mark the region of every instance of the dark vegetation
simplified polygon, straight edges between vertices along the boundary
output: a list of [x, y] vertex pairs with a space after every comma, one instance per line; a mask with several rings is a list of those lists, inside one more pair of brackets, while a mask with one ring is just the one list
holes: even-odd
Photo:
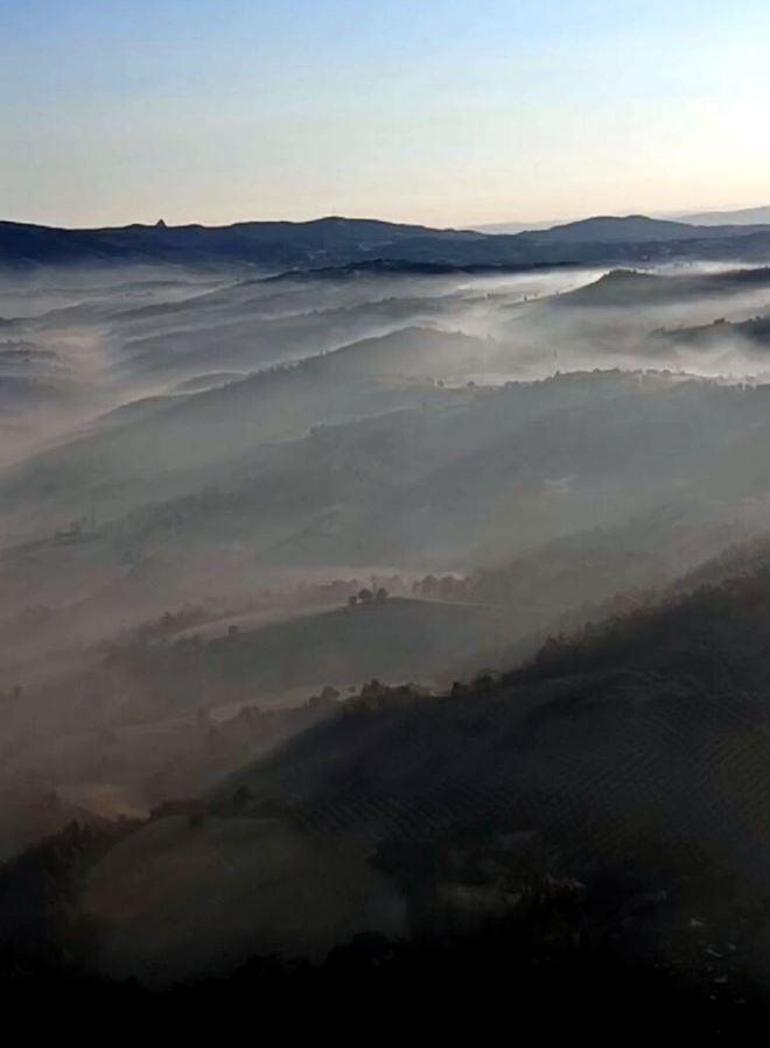
[[[50, 1008], [86, 1008], [93, 1018], [110, 1009], [126, 1010], [126, 1022], [172, 1017], [178, 1029], [226, 1009], [231, 1019], [258, 1011], [261, 1021], [285, 1021], [298, 1001], [317, 1018], [336, 1013], [340, 1030], [350, 1021], [365, 1021], [390, 1001], [382, 1022], [429, 1021], [435, 1030], [437, 1009], [448, 1026], [498, 1022], [515, 1011], [517, 1026], [533, 1035], [572, 1035], [576, 1025], [590, 1029], [594, 1043], [615, 1043], [619, 1027], [627, 1043], [640, 1043], [664, 1026], [669, 1034], [710, 1039], [755, 1035], [765, 1019], [763, 993], [744, 969], [741, 953], [766, 915], [757, 905], [747, 907], [727, 946], [720, 939], [721, 929], [693, 917], [683, 929], [670, 921], [677, 904], [665, 890], [644, 885], [634, 870], [619, 870], [588, 885], [553, 873], [554, 859], [531, 836], [516, 842], [485, 833], [455, 832], [450, 844], [391, 843], [380, 847], [370, 860], [397, 880], [410, 901], [412, 934], [400, 940], [365, 932], [336, 947], [322, 961], [276, 956], [253, 956], [226, 974], [156, 993], [132, 981], [104, 980], [93, 967], [99, 951], [99, 930], [82, 910], [83, 882], [89, 868], [136, 827], [125, 822], [95, 830], [72, 824], [0, 868], [0, 983], [8, 1016], [23, 1013], [44, 999]], [[662, 938], [666, 941], [667, 958], [653, 961]], [[490, 884], [506, 904], [489, 905]], [[710, 889], [722, 894], [729, 886], [715, 882]], [[487, 906], [467, 905], [474, 895]], [[190, 816], [190, 833], [196, 830], [197, 816]]]
[[619, 666], [628, 671], [662, 672], [675, 676], [680, 673], [693, 677], [703, 685], [725, 693], [726, 701], [748, 694], [762, 695], [768, 687], [770, 670], [765, 655], [767, 642], [770, 637], [770, 571], [761, 554], [754, 553], [756, 568], [671, 598], [664, 607], [642, 608], [600, 623], [587, 622], [574, 635], [551, 637], [530, 663], [507, 678], [513, 682], [533, 674], [538, 680], [544, 677], [599, 673]]
[[5, 995], [31, 984], [62, 981], [62, 987], [87, 975], [92, 962], [96, 939], [96, 930], [83, 912], [81, 904], [84, 877], [88, 869], [106, 853], [114, 842], [134, 827], [128, 821], [96, 827], [72, 822], [56, 835], [47, 838], [0, 866], [0, 983]]
[[[763, 972], [768, 903], [760, 888], [762, 863], [746, 830], [764, 826], [764, 784], [765, 652], [770, 634], [770, 583], [762, 545], [720, 557], [709, 570], [715, 581], [696, 585], [657, 608], [627, 614], [548, 643], [530, 663], [510, 675], [484, 677], [443, 699], [373, 681], [350, 700], [329, 687], [309, 702], [332, 716], [323, 726], [219, 790], [213, 799], [160, 808], [154, 820], [187, 813], [190, 834], [211, 818], [288, 819], [306, 834], [371, 831], [370, 861], [396, 883], [408, 902], [409, 936], [401, 939], [361, 934], [320, 960], [256, 956], [230, 972], [156, 994], [129, 982], [106, 980], [93, 968], [101, 932], [82, 907], [84, 874], [125, 836], [142, 830], [129, 822], [97, 829], [72, 827], [2, 867], [0, 909], [6, 947], [2, 978], [17, 1001], [41, 993], [161, 1015], [167, 1009], [260, 1008], [265, 1015], [278, 1013], [300, 994], [319, 1009], [342, 1007], [343, 996], [362, 1009], [376, 1008], [385, 994], [426, 1016], [439, 1001], [452, 1000], [455, 1022], [515, 1006], [518, 1020], [543, 1032], [596, 1021], [596, 1037], [611, 1037], [614, 1025], [636, 1017], [628, 1037], [648, 1035], [662, 1023], [684, 1036], [748, 1038], [764, 1020]], [[532, 786], [538, 752], [547, 759], [546, 792], [529, 808], [516, 793]], [[329, 781], [328, 741], [339, 756]], [[503, 770], [519, 784], [507, 793]], [[388, 753], [392, 769], [371, 757]], [[280, 786], [286, 768], [294, 787]], [[605, 778], [590, 786], [600, 767]]]

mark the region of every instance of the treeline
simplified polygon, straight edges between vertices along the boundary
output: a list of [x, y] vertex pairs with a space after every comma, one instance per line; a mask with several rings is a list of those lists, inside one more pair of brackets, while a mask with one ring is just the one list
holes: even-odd
[[632, 671], [636, 669], [686, 674], [710, 687], [760, 689], [770, 685], [770, 664], [767, 659], [767, 646], [770, 641], [770, 568], [764, 567], [755, 572], [704, 585], [693, 591], [671, 595], [661, 603], [644, 607], [597, 622], [587, 622], [571, 633], [550, 636], [536, 654], [523, 667], [503, 676], [504, 683], [514, 683], [528, 679], [588, 673], [614, 668]]
[[[648, 909], [629, 924], [628, 906], [614, 897], [618, 886], [607, 885], [589, 898], [582, 885], [541, 874], [528, 875], [528, 886], [509, 916], [477, 922], [468, 930], [446, 928], [442, 921], [430, 931], [398, 940], [365, 931], [336, 947], [321, 961], [255, 955], [227, 975], [204, 978], [160, 992], [146, 989], [134, 981], [110, 981], [96, 974], [99, 930], [81, 911], [83, 876], [130, 827], [87, 830], [75, 824], [0, 868], [0, 986], [8, 1019], [17, 1008], [28, 1020], [43, 1006], [61, 1022], [61, 1006], [75, 1007], [81, 1016], [129, 1022], [159, 1016], [172, 1018], [177, 1033], [205, 1021], [220, 1029], [223, 1022], [249, 1017], [288, 1023], [299, 1002], [312, 1027], [328, 1013], [338, 1030], [349, 1021], [360, 1031], [393, 1020], [399, 1028], [423, 1019], [434, 1034], [468, 1022], [470, 1030], [513, 1027], [541, 1040], [557, 1033], [571, 1044], [581, 1032], [594, 1044], [646, 1043], [662, 1029], [691, 1043], [719, 1035], [729, 1043], [745, 1043], [766, 1025], [767, 1010], [761, 996], [745, 977], [729, 986], [715, 986], [708, 964], [685, 974], [629, 947], [641, 919], [654, 928]], [[461, 842], [459, 860], [456, 843], [447, 842], [443, 855], [419, 846], [381, 848], [374, 862], [414, 891], [450, 866], [456, 875], [473, 876], [473, 854]], [[480, 853], [488, 863], [489, 846]], [[432, 895], [421, 893], [430, 907]]]
[[112, 845], [137, 825], [125, 819], [99, 827], [73, 822], [59, 833], [43, 840], [20, 855], [0, 866], [0, 982], [14, 982], [41, 973], [71, 976], [85, 971], [92, 959], [95, 946], [94, 926], [81, 909], [80, 902], [85, 875], [91, 866], [107, 853]]
[[415, 683], [406, 683], [398, 685], [385, 685], [375, 678], [361, 686], [358, 693], [346, 699], [341, 707], [343, 714], [371, 713], [391, 708], [395, 708], [411, 704], [415, 701], [431, 697], [431, 690]]
[[183, 630], [209, 621], [212, 613], [199, 605], [187, 605], [175, 611], [167, 611], [157, 618], [121, 631], [114, 637], [100, 645], [101, 649], [108, 653], [124, 648], [141, 647], [155, 642], [167, 640]]

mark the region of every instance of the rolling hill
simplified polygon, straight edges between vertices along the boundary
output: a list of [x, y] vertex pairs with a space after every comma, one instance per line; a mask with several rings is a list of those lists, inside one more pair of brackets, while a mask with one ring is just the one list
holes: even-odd
[[[735, 964], [758, 975], [769, 929], [756, 923], [749, 932], [741, 915], [765, 892], [770, 822], [770, 753], [765, 650], [770, 639], [770, 577], [765, 566], [689, 593], [666, 604], [586, 629], [573, 639], [551, 641], [533, 661], [494, 684], [488, 681], [441, 699], [418, 698], [346, 708], [220, 784], [210, 796], [211, 822], [201, 838], [178, 820], [164, 820], [134, 835], [93, 872], [89, 894], [91, 910], [108, 923], [112, 965], [141, 972], [149, 961], [173, 973], [191, 970], [183, 948], [189, 928], [198, 927], [212, 892], [224, 915], [249, 912], [262, 949], [272, 923], [260, 915], [273, 889], [245, 896], [210, 864], [212, 834], [219, 839], [216, 852], [252, 866], [237, 842], [245, 834], [291, 833], [323, 849], [344, 848], [362, 857], [386, 849], [406, 877], [415, 846], [443, 842], [458, 854], [481, 834], [514, 851], [525, 840], [540, 839], [559, 869], [580, 880], [587, 893], [613, 891], [620, 907], [650, 907], [661, 938], [647, 947], [662, 963], [694, 963], [677, 959], [676, 937], [703, 926], [713, 942], [732, 937]], [[217, 950], [226, 968], [232, 953], [243, 948], [243, 929], [228, 917], [202, 937], [208, 965]], [[184, 909], [172, 904], [179, 858], [192, 851], [200, 857], [184, 866]], [[302, 858], [281, 866], [284, 886], [302, 876]], [[344, 876], [329, 870], [325, 891], [344, 898]], [[493, 892], [494, 872], [474, 873], [477, 893], [485, 883]], [[283, 939], [290, 953], [306, 944], [294, 930]], [[320, 903], [308, 913], [309, 926], [330, 910]], [[370, 894], [370, 902], [380, 908], [387, 897], [383, 886]], [[350, 928], [346, 909], [337, 917], [341, 937]], [[308, 905], [299, 887], [291, 887], [299, 906]], [[133, 899], [130, 922], [121, 916], [129, 898]], [[161, 930], [157, 917], [161, 912], [172, 915]], [[264, 822], [268, 807], [278, 822]]]
[[714, 210], [679, 216], [679, 221], [687, 222], [696, 225], [739, 225], [767, 224], [770, 220], [770, 206], [760, 206], [735, 210]]
[[748, 353], [760, 355], [767, 351], [770, 340], [770, 316], [758, 316], [748, 320], [733, 322], [720, 318], [709, 324], [660, 331], [655, 333], [655, 338], [665, 341], [678, 347], [701, 352], [724, 351], [739, 345]]
[[726, 270], [708, 274], [665, 275], [641, 271], [617, 269], [611, 271], [594, 282], [560, 295], [552, 301], [561, 307], [582, 306], [599, 308], [608, 307], [624, 308], [629, 306], [726, 297], [757, 291], [770, 290], [770, 269], [762, 267], [753, 269]]
[[27, 460], [4, 475], [0, 497], [8, 508], [21, 508], [28, 498], [36, 501], [45, 521], [49, 506], [62, 523], [88, 503], [100, 515], [166, 495], [195, 491], [212, 482], [220, 483], [225, 469], [270, 452], [269, 444], [303, 437], [313, 426], [337, 424], [409, 407], [457, 402], [459, 396], [436, 387], [431, 375], [445, 366], [445, 361], [475, 345], [483, 351], [485, 344], [457, 334], [410, 329], [381, 339], [254, 374], [237, 381], [195, 393], [148, 399], [120, 408], [69, 442]]

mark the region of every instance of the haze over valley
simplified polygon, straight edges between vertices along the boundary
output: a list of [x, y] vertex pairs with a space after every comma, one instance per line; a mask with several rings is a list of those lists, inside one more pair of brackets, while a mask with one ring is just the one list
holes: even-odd
[[[180, 949], [203, 886], [194, 881], [165, 938], [142, 939], [166, 873], [158, 866], [143, 916], [122, 927], [120, 855], [162, 848], [189, 848], [177, 810], [220, 804], [248, 783], [246, 807], [205, 818], [229, 849], [266, 802], [302, 812], [327, 792], [323, 759], [302, 788], [262, 779], [306, 749], [321, 754], [328, 738], [345, 753], [395, 708], [410, 737], [429, 718], [436, 748], [462, 709], [538, 710], [555, 725], [574, 683], [530, 685], [555, 637], [635, 628], [632, 616], [683, 615], [737, 574], [764, 598], [764, 556], [770, 527], [767, 369], [770, 273], [742, 233], [731, 232], [724, 260], [692, 257], [702, 231], [670, 241], [635, 241], [647, 220], [585, 223], [586, 230], [627, 229], [630, 240], [576, 241], [570, 229], [538, 238], [566, 245], [559, 264], [504, 262], [509, 238], [484, 237], [491, 262], [401, 259], [401, 230], [378, 226], [384, 256], [360, 261], [362, 224], [338, 219], [327, 227], [322, 268], [310, 257], [285, 272], [266, 259], [80, 259], [64, 263], [13, 255], [13, 233], [2, 274], [4, 464], [0, 474], [3, 764], [2, 847], [5, 857], [71, 822], [135, 827], [84, 898], [112, 937], [102, 962], [114, 977], [151, 969], [186, 979], [210, 970], [215, 954], [237, 959], [258, 934], [288, 936], [281, 948], [318, 955], [352, 927], [405, 934], [394, 885], [374, 880], [350, 913], [318, 899], [292, 933], [262, 930], [257, 911], [244, 941], [229, 917], [199, 930], [192, 955]], [[615, 704], [661, 703], [662, 671], [624, 665], [630, 677], [611, 678]], [[502, 807], [504, 819], [571, 850], [558, 814]], [[270, 845], [300, 878], [307, 844], [293, 818]], [[408, 787], [402, 747], [384, 737], [382, 772], [415, 798], [431, 783]], [[569, 868], [610, 861], [597, 828], [583, 830]], [[407, 836], [439, 841], [453, 826], [453, 801], [430, 792], [442, 812]], [[336, 892], [366, 858], [354, 830], [349, 861], [328, 874]], [[377, 845], [401, 834], [371, 810], [359, 830]], [[595, 803], [570, 777], [553, 787], [579, 805]], [[496, 825], [485, 793], [461, 817]], [[687, 696], [714, 688], [688, 661]], [[646, 639], [633, 658], [659, 660]], [[628, 805], [619, 779], [611, 803]], [[736, 659], [730, 636], [719, 659]]]
[[0, 6], [3, 165], [0, 174], [0, 990], [13, 1011], [79, 1030], [171, 1018], [175, 1034], [267, 1029], [369, 1039], [390, 1022], [436, 1039], [446, 1032], [592, 1043], [759, 1043], [770, 1008], [770, 242], [766, 5], [577, 3], [322, 0], [288, 5], [199, 0], [67, 5], [12, 0]]

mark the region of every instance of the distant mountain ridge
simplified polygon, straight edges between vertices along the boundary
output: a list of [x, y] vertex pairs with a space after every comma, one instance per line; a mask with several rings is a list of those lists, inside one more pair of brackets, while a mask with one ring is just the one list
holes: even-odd
[[67, 229], [0, 221], [0, 266], [23, 267], [46, 265], [163, 264], [217, 267], [249, 267], [272, 273], [376, 262], [461, 266], [478, 265], [528, 265], [574, 262], [599, 263], [675, 257], [770, 257], [770, 224], [704, 225], [636, 216], [599, 216], [542, 230], [529, 230], [513, 235], [483, 233], [474, 230], [446, 229], [331, 216], [306, 222], [243, 222], [215, 228], [201, 225], [169, 226], [164, 223], [99, 229]]
[[[680, 224], [700, 226], [717, 226], [764, 225], [770, 223], [770, 205], [733, 210], [711, 210], [696, 212], [678, 212], [654, 213], [648, 216], [640, 213], [639, 217], [647, 217], [654, 220], [662, 220]], [[517, 234], [525, 232], [538, 232], [593, 221], [591, 216], [578, 220], [556, 219], [531, 221], [507, 221], [474, 225], [472, 229], [485, 234]]]
[[387, 246], [400, 239], [427, 235], [472, 238], [481, 234], [433, 230], [426, 227], [395, 224], [365, 219], [348, 219], [330, 216], [306, 222], [245, 222], [218, 227], [195, 224], [180, 226], [132, 224], [124, 227], [84, 229], [56, 228], [12, 222], [0, 222], [0, 261], [52, 263], [127, 261], [192, 263], [199, 262], [254, 262], [269, 266], [281, 267], [354, 257], [360, 252]]
[[709, 238], [716, 235], [734, 236], [763, 230], [762, 223], [758, 224], [758, 229], [751, 226], [710, 225], [706, 227], [698, 227], [690, 223], [649, 217], [644, 215], [623, 216], [597, 216], [560, 225], [550, 229], [527, 231], [518, 235], [540, 242], [556, 240], [562, 242], [589, 242], [604, 243], [622, 241], [637, 243], [652, 241], [687, 240], [697, 238]]
[[708, 211], [689, 214], [682, 216], [674, 216], [678, 221], [701, 225], [718, 225], [725, 224], [738, 225], [765, 224], [770, 223], [770, 205], [734, 210]]

